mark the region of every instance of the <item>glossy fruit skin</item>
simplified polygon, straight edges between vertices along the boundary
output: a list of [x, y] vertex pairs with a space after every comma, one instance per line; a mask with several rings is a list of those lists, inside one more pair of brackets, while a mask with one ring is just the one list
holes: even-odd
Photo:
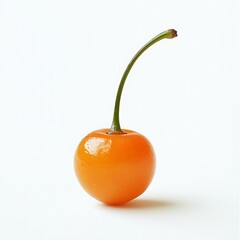
[[74, 159], [74, 166], [76, 175], [81, 185], [92, 197], [106, 204], [113, 205], [123, 204], [141, 195], [147, 188], [151, 182], [155, 171], [155, 154], [151, 143], [142, 135], [136, 132], [129, 130], [123, 130], [124, 134], [108, 134], [108, 129], [102, 129], [90, 133], [81, 141], [77, 148]]

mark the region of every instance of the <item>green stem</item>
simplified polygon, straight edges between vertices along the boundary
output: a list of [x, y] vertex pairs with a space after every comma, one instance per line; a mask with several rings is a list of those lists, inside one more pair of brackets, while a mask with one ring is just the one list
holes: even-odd
[[131, 69], [136, 61], [144, 51], [157, 42], [165, 38], [171, 39], [177, 36], [177, 32], [173, 29], [169, 29], [159, 34], [152, 39], [141, 48], [134, 56], [129, 63], [123, 75], [119, 85], [116, 97], [114, 111], [112, 123], [111, 127], [108, 133], [111, 134], [124, 134], [120, 126], [119, 116], [120, 102], [123, 88], [128, 75]]

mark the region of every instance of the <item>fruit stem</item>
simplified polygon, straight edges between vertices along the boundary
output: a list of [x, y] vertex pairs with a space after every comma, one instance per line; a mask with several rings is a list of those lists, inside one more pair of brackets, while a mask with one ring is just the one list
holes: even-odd
[[120, 126], [119, 116], [120, 102], [123, 88], [128, 75], [131, 69], [136, 61], [144, 51], [157, 42], [165, 38], [171, 39], [177, 36], [177, 31], [176, 31], [173, 29], [169, 29], [159, 34], [152, 39], [141, 48], [134, 56], [129, 63], [126, 69], [125, 70], [120, 82], [117, 93], [115, 103], [113, 118], [111, 127], [108, 132], [110, 134], [124, 134]]

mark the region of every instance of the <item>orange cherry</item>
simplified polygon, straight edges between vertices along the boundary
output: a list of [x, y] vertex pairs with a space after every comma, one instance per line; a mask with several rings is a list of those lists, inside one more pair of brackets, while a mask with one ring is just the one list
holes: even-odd
[[147, 49], [155, 43], [165, 38], [173, 38], [177, 36], [177, 31], [170, 29], [159, 34], [142, 47], [131, 60], [124, 73], [120, 82], [115, 103], [112, 125], [110, 129], [103, 129], [91, 132], [81, 141], [77, 148], [74, 159], [74, 166], [76, 175], [80, 183], [87, 193], [96, 199], [106, 204], [113, 205], [122, 204], [134, 199], [143, 193], [148, 187], [153, 177], [155, 169], [155, 154], [152, 146], [148, 139], [139, 133], [129, 130], [121, 129], [119, 119], [120, 100], [124, 84], [129, 73], [132, 67], [140, 55]]
[[84, 189], [91, 195], [98, 200], [107, 204], [120, 204], [131, 200], [137, 197], [145, 191], [149, 185], [153, 177], [155, 168], [155, 155], [151, 143], [141, 134], [128, 130], [123, 130], [126, 134], [108, 134], [106, 129], [99, 130], [89, 134], [82, 140], [77, 149], [75, 157], [75, 168], [78, 179]]

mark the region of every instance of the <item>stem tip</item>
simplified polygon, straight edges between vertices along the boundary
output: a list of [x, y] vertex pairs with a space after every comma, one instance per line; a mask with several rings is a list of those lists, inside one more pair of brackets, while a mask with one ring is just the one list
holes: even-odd
[[177, 36], [177, 31], [173, 29], [170, 29], [168, 30], [169, 32], [168, 38], [171, 39], [177, 37], [178, 35]]

